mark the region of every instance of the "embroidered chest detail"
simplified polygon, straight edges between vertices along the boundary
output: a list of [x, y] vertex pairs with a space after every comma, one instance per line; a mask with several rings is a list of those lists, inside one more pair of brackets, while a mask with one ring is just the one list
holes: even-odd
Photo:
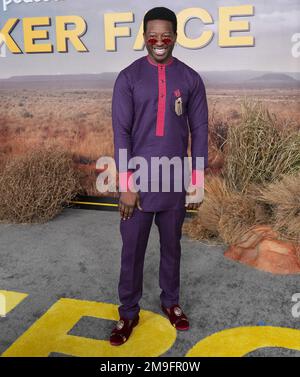
[[181, 96], [180, 89], [176, 89], [174, 92], [174, 94], [176, 97], [180, 97]]
[[176, 113], [178, 116], [182, 115], [183, 111], [183, 106], [181, 94], [180, 89], [177, 89], [173, 91], [175, 98], [175, 105], [174, 109]]

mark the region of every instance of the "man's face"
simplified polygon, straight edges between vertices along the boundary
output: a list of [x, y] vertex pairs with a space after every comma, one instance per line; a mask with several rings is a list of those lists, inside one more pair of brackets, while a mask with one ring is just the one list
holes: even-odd
[[169, 58], [172, 54], [173, 49], [177, 38], [177, 33], [173, 33], [172, 23], [167, 20], [161, 20], [151, 20], [147, 22], [147, 26], [146, 31], [143, 35], [145, 43], [147, 49], [149, 54], [155, 62], [164, 64]]

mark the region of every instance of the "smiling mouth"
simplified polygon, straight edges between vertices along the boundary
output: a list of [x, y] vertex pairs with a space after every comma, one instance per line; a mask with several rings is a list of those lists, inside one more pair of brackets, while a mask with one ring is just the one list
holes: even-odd
[[158, 56], [161, 56], [165, 54], [166, 51], [167, 53], [167, 48], [163, 47], [165, 48], [157, 48], [153, 47], [153, 49], [154, 53]]

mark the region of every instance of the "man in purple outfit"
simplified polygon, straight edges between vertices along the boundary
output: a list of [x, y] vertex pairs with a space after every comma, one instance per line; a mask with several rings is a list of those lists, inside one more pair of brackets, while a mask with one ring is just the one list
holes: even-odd
[[[114, 149], [116, 165], [119, 175], [119, 185], [121, 189], [119, 201], [120, 218], [120, 230], [123, 243], [122, 250], [120, 278], [118, 288], [120, 300], [122, 304], [119, 308], [120, 319], [111, 333], [110, 342], [113, 346], [123, 344], [129, 337], [134, 326], [138, 324], [140, 307], [138, 303], [142, 295], [144, 258], [153, 218], [159, 230], [160, 246], [159, 284], [162, 291], [160, 296], [161, 308], [177, 330], [188, 330], [189, 322], [179, 304], [181, 241], [181, 230], [187, 209], [197, 209], [202, 201], [187, 204], [192, 193], [182, 188], [181, 192], [175, 189], [175, 182], [181, 182], [183, 186], [187, 179], [195, 189], [203, 184], [204, 172], [208, 165], [208, 110], [205, 86], [199, 74], [193, 69], [172, 55], [177, 36], [177, 20], [174, 12], [164, 7], [155, 7], [147, 12], [144, 17], [144, 38], [148, 54], [136, 60], [127, 67], [120, 71], [114, 85], [112, 103], [112, 122], [114, 134]], [[191, 134], [191, 177], [185, 173], [184, 164], [170, 173], [171, 187], [168, 193], [162, 189], [162, 182], [167, 180], [160, 170], [154, 179], [148, 168], [153, 157], [179, 158], [182, 162], [187, 155], [189, 130]], [[130, 165], [130, 159], [137, 156], [144, 158], [147, 163], [147, 182], [157, 184], [158, 190], [147, 185], [147, 190], [136, 190], [133, 181], [135, 166]], [[120, 149], [126, 152], [125, 158], [120, 157]], [[202, 157], [202, 168], [198, 164], [198, 157]]]

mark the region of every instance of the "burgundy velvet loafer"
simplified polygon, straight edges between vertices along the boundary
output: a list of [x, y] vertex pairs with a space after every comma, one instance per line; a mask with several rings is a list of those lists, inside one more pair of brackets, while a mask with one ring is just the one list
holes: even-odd
[[138, 314], [130, 324], [129, 323], [130, 320], [125, 318], [121, 317], [120, 318], [116, 325], [113, 329], [110, 336], [110, 344], [115, 346], [120, 345], [126, 342], [131, 334], [133, 327], [134, 327], [138, 324], [139, 320], [139, 316]]
[[172, 325], [178, 330], [188, 330], [189, 328], [189, 322], [186, 315], [183, 312], [181, 308], [178, 304], [175, 304], [169, 308], [168, 307], [169, 311], [168, 313], [167, 308], [162, 305], [161, 306], [161, 307], [163, 311], [168, 317]]

